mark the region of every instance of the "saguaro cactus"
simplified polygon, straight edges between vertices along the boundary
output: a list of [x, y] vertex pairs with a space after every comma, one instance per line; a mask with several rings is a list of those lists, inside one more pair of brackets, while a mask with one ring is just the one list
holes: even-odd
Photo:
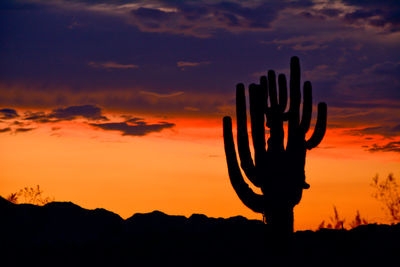
[[[243, 203], [253, 211], [264, 214], [266, 221], [276, 232], [293, 233], [293, 209], [300, 201], [303, 189], [308, 189], [309, 185], [305, 181], [305, 163], [306, 151], [316, 147], [321, 141], [325, 135], [327, 116], [327, 105], [323, 103], [318, 103], [318, 115], [314, 131], [310, 139], [305, 140], [305, 136], [310, 127], [312, 111], [312, 89], [310, 81], [305, 81], [303, 89], [303, 108], [300, 121], [300, 104], [301, 100], [300, 83], [300, 66], [298, 57], [292, 57], [290, 67], [290, 105], [289, 110], [285, 112], [287, 104], [287, 85], [285, 75], [281, 74], [278, 76], [279, 102], [275, 74], [272, 70], [268, 72], [268, 77], [262, 76], [259, 84], [253, 84], [249, 86], [251, 130], [254, 148], [254, 162], [251, 157], [247, 129], [246, 103], [245, 96], [245, 88], [243, 84], [238, 84], [236, 88], [237, 139], [240, 164], [249, 181], [261, 189], [262, 195], [254, 192], [243, 179], [238, 163], [233, 139], [231, 117], [223, 117], [223, 130], [225, 149], [229, 175], [232, 186]], [[288, 135], [286, 148], [284, 144], [284, 121], [288, 121]], [[264, 121], [269, 129], [268, 148], [266, 149]]]

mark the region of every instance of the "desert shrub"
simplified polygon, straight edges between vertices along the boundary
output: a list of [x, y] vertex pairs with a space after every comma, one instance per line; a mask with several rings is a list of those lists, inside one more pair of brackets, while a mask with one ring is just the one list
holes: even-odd
[[50, 202], [54, 201], [54, 198], [48, 197], [44, 197], [43, 194], [43, 190], [41, 190], [39, 185], [35, 186], [37, 187], [25, 187], [14, 193], [11, 193], [6, 199], [11, 202], [16, 204], [21, 203], [27, 203], [37, 205], [44, 205]]
[[355, 217], [353, 221], [349, 223], [350, 228], [355, 228], [361, 225], [365, 225], [369, 223], [367, 219], [361, 217], [361, 216], [358, 210], [357, 211]]
[[325, 228], [332, 229], [344, 229], [343, 224], [344, 226], [345, 219], [341, 219], [338, 213], [336, 206], [333, 206], [334, 212], [334, 216], [332, 217], [330, 217], [330, 223], [329, 221], [326, 225], [325, 222], [326, 221], [322, 221], [318, 228], [319, 229]]
[[[318, 227], [318, 230], [325, 228], [326, 229], [345, 229], [344, 227], [345, 219], [340, 217], [340, 216], [336, 207], [334, 206], [333, 205], [334, 215], [335, 216], [330, 217], [328, 224], [324, 221], [322, 221]], [[359, 226], [362, 225], [368, 224], [368, 220], [362, 217], [361, 216], [359, 211], [357, 210], [355, 217], [349, 224], [349, 226], [351, 229]]]
[[375, 190], [373, 197], [379, 201], [382, 202], [391, 222], [394, 223], [400, 223], [400, 200], [399, 185], [396, 180], [393, 174], [389, 174], [385, 180], [380, 180], [378, 175], [375, 176], [371, 185]]

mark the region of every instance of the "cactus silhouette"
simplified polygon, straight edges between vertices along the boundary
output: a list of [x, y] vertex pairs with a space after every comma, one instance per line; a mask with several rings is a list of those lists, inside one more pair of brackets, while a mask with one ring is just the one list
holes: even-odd
[[[305, 181], [305, 163], [306, 151], [316, 147], [322, 140], [326, 131], [327, 111], [327, 105], [323, 103], [318, 103], [318, 115], [314, 131], [310, 139], [305, 140], [305, 136], [310, 127], [312, 111], [312, 87], [309, 81], [305, 82], [303, 88], [303, 107], [300, 121], [300, 104], [301, 100], [300, 83], [300, 65], [298, 57], [292, 57], [290, 65], [290, 108], [285, 112], [288, 101], [286, 76], [282, 74], [278, 75], [279, 102], [275, 73], [272, 69], [268, 73], [268, 77], [262, 76], [259, 84], [251, 84], [249, 87], [251, 130], [254, 148], [254, 162], [251, 156], [248, 137], [245, 92], [244, 84], [238, 84], [236, 88], [237, 139], [240, 164], [249, 181], [261, 189], [262, 195], [254, 192], [243, 179], [237, 160], [232, 131], [232, 120], [228, 116], [223, 118], [223, 130], [225, 150], [230, 180], [233, 187], [241, 201], [249, 208], [255, 212], [262, 213], [266, 221], [270, 225], [274, 232], [290, 234], [293, 232], [293, 209], [300, 201], [303, 189], [308, 189], [309, 185]], [[283, 126], [285, 121], [288, 121], [288, 132], [286, 148], [284, 144], [284, 130]], [[268, 148], [266, 150], [265, 127], [269, 128]]]

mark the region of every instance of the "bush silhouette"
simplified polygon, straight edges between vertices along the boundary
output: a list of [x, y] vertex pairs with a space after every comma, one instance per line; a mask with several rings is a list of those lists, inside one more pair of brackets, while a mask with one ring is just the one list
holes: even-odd
[[[333, 206], [334, 212], [334, 216], [329, 218], [329, 220], [327, 223], [324, 221], [321, 222], [317, 229], [319, 230], [324, 229], [337, 229], [335, 230], [345, 229], [344, 227], [345, 219], [340, 217], [339, 213], [336, 207], [337, 206]], [[366, 225], [368, 224], [368, 220], [362, 217], [361, 216], [359, 211], [357, 210], [356, 214], [353, 220], [349, 224], [350, 229], [352, 229], [357, 227], [361, 225]]]
[[44, 205], [46, 204], [54, 201], [54, 198], [48, 197], [44, 197], [43, 195], [43, 191], [41, 190], [39, 185], [35, 186], [37, 187], [25, 187], [14, 193], [11, 193], [6, 199], [11, 202], [16, 204], [20, 202], [21, 203], [26, 203], [36, 205]]
[[[305, 163], [306, 151], [316, 147], [321, 141], [325, 135], [327, 116], [327, 105], [319, 102], [317, 120], [313, 134], [309, 140], [305, 140], [305, 135], [310, 127], [312, 108], [312, 87], [310, 81], [305, 81], [303, 89], [303, 109], [300, 121], [300, 104], [301, 100], [300, 79], [300, 65], [298, 57], [292, 57], [290, 65], [290, 105], [289, 110], [285, 112], [288, 100], [286, 76], [281, 73], [278, 77], [278, 86], [277, 86], [275, 72], [270, 70], [267, 77], [263, 75], [260, 79], [260, 84], [249, 84], [251, 131], [254, 147], [254, 162], [251, 157], [247, 129], [245, 90], [244, 84], [238, 84], [236, 88], [237, 142], [241, 166], [248, 179], [257, 187], [261, 188], [262, 195], [255, 193], [244, 180], [238, 164], [232, 133], [232, 122], [230, 117], [223, 117], [223, 129], [225, 150], [229, 175], [231, 183], [238, 196], [245, 205], [255, 212], [262, 213], [274, 233], [289, 234], [293, 232], [293, 209], [300, 201], [303, 189], [308, 189], [309, 185], [305, 182]], [[283, 124], [288, 120], [288, 140], [285, 148], [284, 142], [284, 133]], [[268, 149], [266, 149], [265, 132], [265, 126], [269, 127]], [[279, 102], [277, 88], [279, 86]]]
[[400, 223], [400, 201], [399, 184], [397, 184], [396, 178], [390, 173], [385, 180], [381, 181], [378, 175], [375, 176], [371, 185], [375, 190], [373, 197], [382, 202], [388, 213], [390, 219], [392, 223]]

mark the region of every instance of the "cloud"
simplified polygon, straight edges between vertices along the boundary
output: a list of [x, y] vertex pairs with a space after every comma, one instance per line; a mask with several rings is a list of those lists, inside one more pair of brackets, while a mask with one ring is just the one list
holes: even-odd
[[343, 133], [357, 136], [374, 135], [380, 135], [384, 137], [392, 137], [400, 135], [400, 123], [399, 125], [391, 126], [379, 126], [369, 127], [358, 129], [353, 129], [347, 130]]
[[[362, 107], [363, 104], [365, 108], [371, 108], [380, 106], [382, 108], [399, 108], [400, 92], [398, 88], [400, 87], [400, 65], [394, 62], [384, 61], [385, 62], [378, 63], [359, 69], [350, 70], [349, 74], [341, 75], [340, 79], [338, 78], [336, 83], [333, 84], [332, 91], [335, 92], [334, 96], [336, 104], [341, 105], [345, 104]], [[391, 116], [395, 116], [395, 114], [387, 114]]]
[[384, 145], [380, 145], [374, 144], [370, 147], [367, 150], [371, 152], [395, 152], [400, 153], [400, 141], [393, 141], [395, 142], [390, 142]]
[[11, 131], [11, 128], [9, 127], [5, 128], [0, 129], [0, 133], [3, 133]]
[[397, 2], [389, 1], [369, 1], [345, 0], [343, 1], [316, 1], [312, 7], [300, 13], [303, 16], [311, 20], [327, 21], [332, 20], [337, 20], [342, 22], [346, 25], [357, 28], [366, 28], [371, 27], [381, 29], [386, 32], [396, 32], [400, 30], [400, 20], [398, 19], [400, 14], [400, 7]]
[[[48, 118], [49, 112], [37, 112], [38, 111], [52, 109], [57, 106], [61, 99], [64, 106], [68, 106], [76, 104], [94, 103], [109, 110], [119, 110], [126, 114], [144, 114], [157, 116], [161, 114], [175, 115], [180, 116], [193, 115], [194, 113], [189, 110], [184, 109], [189, 106], [198, 108], [201, 112], [197, 112], [195, 116], [201, 116], [205, 114], [208, 116], [223, 116], [218, 107], [225, 104], [234, 105], [235, 96], [234, 93], [234, 84], [230, 86], [228, 94], [215, 90], [212, 92], [208, 91], [208, 87], [201, 91], [197, 92], [191, 92], [163, 90], [157, 91], [141, 89], [125, 89], [83, 90], [71, 90], [71, 89], [47, 91], [40, 88], [33, 90], [26, 88], [19, 88], [8, 91], [2, 88], [0, 83], [0, 105], [5, 105], [27, 109], [31, 109], [35, 112], [30, 112], [25, 114], [21, 114], [21, 121], [30, 122], [28, 121], [44, 122], [57, 121], [56, 117], [52, 119]], [[24, 100], [21, 104], [21, 99]]]
[[222, 30], [230, 32], [259, 31], [266, 31], [271, 28], [271, 24], [278, 16], [280, 11], [288, 7], [307, 7], [312, 5], [312, 1], [305, 0], [288, 3], [283, 1], [266, 2], [249, 0], [240, 2], [236, 1], [223, 1], [219, 0], [215, 1], [168, 1], [164, 0], [142, 1], [92, 1], [78, 0], [74, 1], [66, 0], [53, 1], [41, 0], [33, 0], [34, 2], [63, 9], [86, 11], [114, 16], [124, 19], [128, 24], [132, 25], [145, 32], [159, 32], [193, 36], [201, 38], [207, 38]]
[[[75, 11], [83, 11], [92, 13], [117, 17], [144, 32], [158, 32], [207, 38], [213, 36], [223, 31], [234, 33], [251, 32], [266, 32], [280, 26], [280, 20], [284, 15], [301, 17], [314, 24], [324, 24], [334, 21], [353, 28], [362, 28], [373, 27], [388, 32], [396, 32], [400, 30], [400, 22], [399, 18], [400, 10], [399, 5], [391, 1], [313, 1], [309, 0], [291, 1], [268, 1], [250, 0], [238, 1], [221, 0], [209, 1], [205, 0], [191, 1], [179, 1], [157, 0], [142, 1], [132, 0], [107, 1], [67, 0], [50, 1], [45, 0], [25, 0], [24, 2], [30, 2], [42, 7], [48, 6]], [[307, 46], [299, 45], [296, 49], [303, 50], [313, 49], [312, 45]]]
[[141, 91], [138, 93], [145, 95], [152, 96], [158, 98], [167, 98], [179, 96], [184, 94], [184, 92], [179, 91], [177, 92], [164, 94], [148, 91]]
[[[75, 120], [79, 118], [86, 119], [76, 122], [81, 124], [88, 125], [108, 131], [119, 131], [124, 136], [128, 135], [133, 136], [144, 136], [153, 132], [159, 132], [165, 129], [171, 128], [176, 125], [173, 123], [162, 121], [150, 124], [144, 118], [136, 117], [129, 115], [121, 115], [118, 117], [123, 118], [123, 121], [115, 122], [100, 123], [99, 121], [110, 121], [107, 117], [102, 114], [101, 108], [91, 105], [81, 105], [79, 106], [70, 106], [68, 107], [55, 109], [50, 112], [36, 111], [38, 112], [25, 112], [22, 117], [23, 121], [13, 120], [15, 121], [0, 121], [7, 126], [4, 128], [0, 128], [0, 133], [11, 132], [15, 134], [29, 132], [37, 128], [33, 126], [41, 127], [41, 124]], [[61, 128], [56, 124], [49, 129], [53, 132], [60, 130], [63, 127], [68, 127], [68, 124], [61, 124]]]
[[324, 64], [322, 65], [315, 66], [312, 70], [309, 70], [304, 72], [304, 76], [305, 80], [316, 81], [327, 81], [336, 80], [337, 78], [338, 72], [336, 71], [330, 66]]
[[50, 118], [55, 118], [61, 120], [72, 120], [77, 118], [75, 117], [82, 117], [91, 120], [106, 120], [108, 119], [104, 116], [102, 114], [101, 108], [91, 105], [83, 105], [79, 106], [72, 106], [65, 108], [61, 108], [53, 110], [48, 116]]
[[36, 128], [17, 128], [15, 131], [15, 133], [22, 133], [31, 131], [35, 129]]
[[231, 32], [252, 31], [264, 31], [270, 29], [270, 24], [278, 14], [277, 12], [281, 5], [261, 4], [248, 1], [253, 4], [248, 6], [235, 2], [215, 2], [193, 1], [189, 2], [181, 1], [159, 1], [159, 7], [168, 7], [169, 11], [161, 10], [158, 8], [148, 8], [140, 7], [131, 11], [128, 21], [143, 31], [152, 32], [166, 32], [176, 34], [190, 35], [202, 38], [206, 38], [211, 36], [218, 30], [226, 30]]
[[[371, 100], [399, 100], [398, 78], [388, 79], [388, 69], [397, 67], [396, 50], [385, 43], [388, 33], [372, 34], [359, 26], [345, 21], [344, 16], [360, 9], [370, 9], [370, 6], [361, 2], [321, 1], [132, 1], [125, 0], [109, 1], [57, 0], [40, 2], [44, 5], [54, 5], [40, 12], [40, 20], [35, 12], [23, 20], [18, 16], [10, 16], [5, 19], [14, 25], [24, 25], [30, 21], [36, 25], [29, 27], [21, 27], [17, 29], [21, 38], [15, 39], [12, 31], [4, 32], [5, 40], [18, 46], [27, 60], [22, 63], [14, 60], [18, 56], [12, 48], [3, 51], [4, 66], [10, 66], [1, 71], [0, 105], [25, 108], [48, 108], [89, 103], [95, 103], [108, 109], [121, 110], [126, 113], [149, 114], [180, 114], [191, 116], [213, 115], [221, 116], [223, 106], [230, 106], [228, 100], [234, 99], [234, 87], [237, 82], [251, 83], [255, 79], [248, 74], [260, 70], [288, 68], [289, 56], [297, 54], [302, 60], [303, 77], [313, 81], [315, 101], [328, 101], [331, 116], [331, 107], [343, 105], [372, 108]], [[137, 64], [140, 68], [117, 71], [105, 71], [106, 64], [111, 62], [119, 67]], [[65, 29], [74, 17], [83, 25], [72, 31]], [[53, 46], [45, 42], [47, 36], [53, 36], [60, 46]], [[61, 52], [64, 64], [54, 64], [54, 60]], [[56, 18], [60, 25], [59, 30], [49, 26]], [[316, 16], [307, 17], [300, 14], [306, 10]], [[187, 106], [199, 108], [201, 112], [191, 112]], [[40, 47], [45, 47], [45, 53], [36, 53]], [[343, 55], [348, 62], [338, 62]], [[195, 38], [200, 37], [213, 36], [207, 40]], [[194, 69], [183, 73], [180, 68]], [[51, 120], [44, 114], [42, 121]], [[200, 66], [204, 62], [213, 62], [206, 66]], [[382, 101], [381, 107], [391, 103]], [[88, 62], [92, 63], [95, 70], [88, 66]], [[27, 46], [32, 37], [35, 42]], [[379, 51], [379, 55], [374, 55], [372, 51]], [[70, 39], [72, 32], [77, 38]], [[57, 16], [65, 13], [65, 18]], [[363, 56], [369, 57], [361, 62]], [[263, 13], [266, 7], [271, 9]], [[268, 12], [274, 12], [271, 18]], [[264, 39], [265, 45], [259, 44]], [[398, 38], [391, 43], [398, 42]]]
[[363, 72], [367, 74], [372, 74], [388, 76], [392, 76], [393, 78], [400, 77], [400, 62], [396, 62], [387, 61], [379, 63], [378, 63], [364, 69]]
[[210, 61], [197, 62], [183, 61], [178, 61], [177, 64], [178, 67], [182, 69], [180, 70], [185, 70], [187, 66], [188, 67], [197, 67], [203, 65], [207, 65], [211, 63]]
[[399, 17], [400, 13], [400, 7], [397, 2], [389, 1], [349, 1], [345, 0], [344, 3], [347, 3], [357, 8], [355, 10], [344, 15], [344, 19], [347, 23], [352, 24], [362, 24], [375, 27], [383, 28], [390, 32], [395, 32], [400, 31], [400, 21]]
[[4, 109], [0, 109], [0, 119], [8, 120], [9, 119], [13, 119], [19, 117], [18, 113], [13, 109], [6, 108]]
[[156, 124], [149, 124], [141, 119], [139, 118], [134, 118], [123, 122], [99, 123], [91, 123], [90, 125], [104, 130], [113, 131], [118, 131], [122, 132], [122, 135], [125, 136], [129, 135], [132, 136], [144, 136], [153, 132], [159, 132], [165, 129], [174, 127], [175, 125], [174, 123], [164, 122], [160, 122]]
[[90, 67], [104, 69], [134, 69], [138, 68], [138, 66], [133, 64], [122, 64], [110, 61], [111, 62], [94, 62], [92, 61], [87, 64], [90, 66]]
[[33, 121], [41, 123], [53, 122], [57, 122], [57, 120], [51, 120], [46, 113], [41, 111], [39, 112], [31, 112], [29, 111], [24, 114], [26, 116], [22, 119], [29, 121]]
[[46, 114], [47, 113], [41, 111], [39, 112], [26, 112], [25, 115], [24, 120], [34, 121], [36, 122], [43, 123], [65, 121], [77, 119], [79, 117], [81, 117], [90, 120], [109, 120], [104, 116], [102, 114], [101, 108], [91, 105], [81, 105], [79, 106], [71, 106], [64, 108], [59, 108], [54, 110], [50, 113]]
[[199, 108], [189, 106], [185, 106], [187, 107], [184, 107], [184, 110], [196, 112], [200, 110]]

